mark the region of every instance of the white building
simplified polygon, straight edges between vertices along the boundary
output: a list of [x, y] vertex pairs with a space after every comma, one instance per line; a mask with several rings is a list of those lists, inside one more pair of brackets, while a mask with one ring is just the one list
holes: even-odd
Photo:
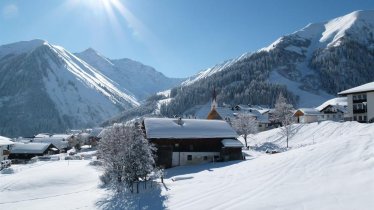
[[0, 137], [0, 162], [4, 160], [7, 160], [10, 153], [11, 146], [15, 143], [13, 142], [8, 138], [1, 136]]
[[347, 112], [345, 115], [345, 120], [363, 122], [374, 122], [374, 81], [363, 85], [346, 90], [338, 93], [341, 96], [346, 96], [348, 105], [347, 108]]
[[344, 120], [344, 117], [347, 112], [347, 97], [337, 97], [339, 98], [334, 98], [329, 100], [325, 102], [321, 105], [316, 108], [321, 114], [320, 117], [319, 121], [326, 121], [326, 120], [339, 122]]

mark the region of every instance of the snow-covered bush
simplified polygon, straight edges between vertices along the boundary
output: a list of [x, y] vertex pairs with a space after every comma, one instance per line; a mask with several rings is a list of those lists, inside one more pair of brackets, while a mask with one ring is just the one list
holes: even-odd
[[110, 183], [114, 188], [119, 189], [124, 185], [129, 188], [133, 183], [142, 179], [146, 179], [147, 175], [153, 171], [154, 162], [154, 158], [153, 156], [155, 148], [145, 139], [141, 130], [133, 125], [116, 124], [110, 128], [108, 128], [102, 137], [98, 146], [98, 154], [102, 159], [105, 177], [101, 178], [106, 180], [109, 177]]

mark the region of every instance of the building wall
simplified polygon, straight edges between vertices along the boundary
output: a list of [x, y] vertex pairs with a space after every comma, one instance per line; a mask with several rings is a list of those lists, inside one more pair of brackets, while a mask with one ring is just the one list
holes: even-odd
[[374, 119], [374, 92], [371, 92], [367, 93], [367, 112], [368, 120], [372, 119], [373, 117]]
[[3, 146], [0, 146], [0, 161], [1, 161], [5, 160], [5, 156], [3, 154], [3, 149], [4, 151]]
[[[173, 152], [172, 159], [172, 166], [186, 165], [190, 165], [204, 163], [213, 162], [215, 156], [217, 160], [217, 158], [220, 157], [220, 153], [218, 152]], [[191, 159], [190, 160], [188, 159], [189, 155]]]
[[353, 120], [353, 95], [351, 94], [349, 95], [347, 95], [347, 104], [348, 104], [347, 108], [347, 112], [344, 117], [347, 120]]
[[2, 145], [4, 146], [0, 146], [0, 161], [7, 160], [8, 159], [8, 155], [4, 155], [4, 151], [7, 151], [5, 150], [10, 151], [8, 149], [8, 145]]
[[308, 123], [317, 122], [318, 120], [318, 116], [316, 115], [304, 115], [299, 117], [300, 121], [300, 123]]

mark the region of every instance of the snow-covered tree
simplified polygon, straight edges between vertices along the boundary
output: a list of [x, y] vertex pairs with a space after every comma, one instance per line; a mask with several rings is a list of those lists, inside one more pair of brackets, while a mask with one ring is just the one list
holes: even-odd
[[148, 174], [153, 171], [154, 162], [154, 158], [153, 156], [155, 148], [144, 137], [142, 131], [138, 128], [132, 125], [116, 124], [109, 128], [105, 131], [98, 145], [98, 153], [103, 162], [104, 173], [105, 179], [109, 181], [115, 189], [120, 189], [123, 185], [130, 187], [135, 182], [146, 178]]
[[289, 137], [290, 138], [291, 138], [295, 131], [292, 127], [292, 123], [294, 122], [293, 115], [293, 108], [292, 104], [288, 104], [286, 98], [281, 94], [279, 94], [278, 98], [275, 104], [274, 117], [275, 120], [282, 123], [281, 132], [280, 132], [282, 136], [286, 137], [287, 147], [288, 148]]
[[258, 124], [254, 116], [244, 113], [239, 113], [235, 119], [233, 120], [232, 121], [232, 125], [234, 129], [239, 133], [237, 134], [243, 135], [245, 142], [245, 147], [248, 148], [247, 139], [248, 135], [256, 133], [258, 130]]

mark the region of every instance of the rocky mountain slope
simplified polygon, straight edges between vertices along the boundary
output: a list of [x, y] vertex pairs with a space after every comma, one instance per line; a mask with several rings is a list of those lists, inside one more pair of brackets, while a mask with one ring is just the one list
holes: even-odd
[[139, 100], [143, 100], [147, 97], [157, 92], [174, 87], [178, 85], [182, 82], [182, 79], [170, 78], [167, 77], [153, 68], [136, 61], [131, 60], [126, 58], [122, 59], [111, 59], [107, 58], [91, 48], [79, 53], [74, 54], [94, 67], [99, 70], [113, 81], [117, 88], [126, 92], [126, 91], [132, 94]]
[[125, 109], [139, 106], [139, 102], [132, 96], [120, 90], [104, 75], [99, 71], [61, 47], [50, 44], [42, 40], [35, 40], [27, 42], [21, 42], [0, 46], [0, 134], [8, 136], [33, 135], [37, 132], [60, 132], [70, 128], [76, 128], [93, 126]]

